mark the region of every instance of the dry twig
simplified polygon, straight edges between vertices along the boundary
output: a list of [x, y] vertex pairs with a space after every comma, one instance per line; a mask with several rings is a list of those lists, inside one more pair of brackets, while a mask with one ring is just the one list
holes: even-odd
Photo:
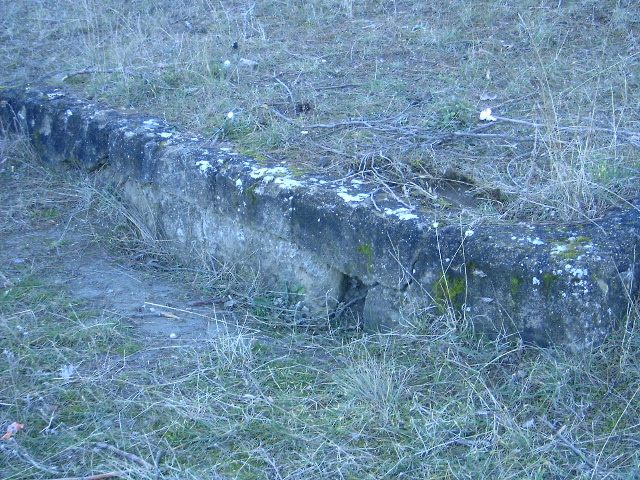
[[130, 472], [124, 471], [114, 471], [98, 474], [93, 475], [78, 477], [66, 477], [62, 478], [50, 479], [48, 480], [101, 480], [113, 478], [124, 478]]
[[96, 442], [92, 444], [97, 448], [108, 451], [127, 460], [137, 464], [143, 467], [151, 470], [155, 470], [155, 467], [140, 457], [136, 455], [119, 449], [103, 442]]

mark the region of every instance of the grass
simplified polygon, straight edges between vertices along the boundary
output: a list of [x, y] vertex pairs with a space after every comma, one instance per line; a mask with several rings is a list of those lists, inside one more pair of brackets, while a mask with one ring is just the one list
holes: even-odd
[[[158, 252], [154, 266], [141, 261], [137, 269], [158, 277], [165, 267], [177, 283], [235, 298], [241, 323], [211, 339], [170, 345], [141, 335], [134, 321], [109, 308], [97, 310], [61, 283], [51, 282], [50, 252], [33, 247], [30, 261], [16, 262], [6, 248], [0, 254], [0, 428], [16, 421], [26, 425], [11, 441], [0, 441], [0, 477], [9, 480], [52, 479], [112, 473], [112, 478], [147, 479], [274, 479], [487, 478], [505, 479], [580, 478], [630, 479], [640, 477], [640, 400], [640, 348], [637, 305], [630, 305], [629, 315], [600, 347], [574, 354], [551, 348], [526, 348], [510, 337], [491, 341], [476, 338], [467, 326], [446, 314], [416, 317], [410, 330], [372, 335], [333, 326], [319, 318], [312, 328], [296, 325], [293, 311], [272, 292], [264, 291], [258, 278], [245, 278], [231, 267], [190, 269], [170, 266], [170, 246], [140, 232], [139, 217], [114, 197], [100, 197], [92, 184], [41, 168], [23, 144], [0, 143], [1, 216], [0, 232], [36, 232], [58, 221], [58, 229], [82, 227], [123, 265], [145, 247]], [[41, 214], [33, 215], [36, 201]], [[46, 213], [55, 206], [56, 216]]]
[[[4, 85], [43, 81], [63, 84], [84, 96], [116, 106], [142, 109], [214, 139], [228, 140], [260, 161], [285, 160], [297, 171], [366, 177], [412, 206], [465, 217], [557, 221], [595, 219], [610, 207], [638, 197], [638, 40], [640, 9], [633, 0], [556, 2], [522, 1], [487, 1], [481, 6], [459, 0], [430, 5], [416, 1], [364, 2], [325, 0], [310, 3], [282, 0], [276, 3], [191, 1], [154, 2], [39, 0], [12, 2], [5, 6], [0, 37], [0, 64]], [[491, 106], [497, 122], [479, 122], [479, 111]], [[452, 188], [463, 194], [465, 201], [450, 193]]]

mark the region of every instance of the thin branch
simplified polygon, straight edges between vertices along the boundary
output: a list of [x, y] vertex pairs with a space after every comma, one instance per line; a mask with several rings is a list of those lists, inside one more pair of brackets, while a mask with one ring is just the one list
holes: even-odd
[[336, 128], [352, 126], [357, 126], [372, 127], [371, 122], [378, 122], [380, 121], [356, 120], [349, 120], [351, 121], [346, 121], [327, 124], [314, 124], [305, 126], [305, 128], [333, 129]]
[[45, 465], [36, 460], [27, 452], [25, 448], [21, 446], [13, 439], [10, 440], [12, 441], [0, 443], [0, 451], [4, 452], [8, 455], [12, 455], [28, 463], [38, 470], [44, 472], [51, 474], [58, 474], [58, 468]]
[[558, 430], [545, 418], [541, 417], [540, 416], [540, 420], [549, 428], [554, 432], [554, 436], [565, 446], [582, 459], [587, 465], [593, 469], [597, 466], [588, 458], [584, 452], [580, 449], [565, 436], [563, 434], [564, 426]]
[[273, 77], [275, 81], [279, 83], [287, 92], [289, 96], [292, 106], [295, 106], [295, 99], [293, 94], [291, 90], [286, 83], [281, 80], [275, 75]]
[[140, 457], [134, 454], [124, 451], [105, 443], [101, 442], [97, 442], [92, 444], [99, 449], [106, 450], [114, 454], [139, 465], [150, 470], [155, 470], [155, 467]]
[[[640, 136], [640, 132], [636, 132], [627, 130], [601, 127], [576, 125], [578, 126], [558, 126], [556, 129], [560, 131], [569, 131], [592, 132], [601, 132], [634, 136]], [[508, 118], [508, 117], [495, 116], [496, 121], [500, 121], [510, 123], [527, 126], [534, 128], [545, 128], [547, 125], [540, 123], [517, 119]]]
[[273, 112], [276, 116], [288, 123], [293, 124], [295, 123], [294, 120], [286, 116], [276, 109], [272, 107], [269, 107], [269, 110]]
[[179, 64], [172, 64], [160, 63], [149, 66], [118, 67], [108, 68], [104, 68], [88, 67], [77, 71], [61, 74], [60, 79], [63, 82], [71, 78], [78, 76], [100, 74], [123, 73], [130, 75], [141, 75], [138, 71], [152, 69], [156, 70], [160, 69], [175, 68]]
[[316, 91], [329, 90], [339, 89], [350, 88], [356, 88], [364, 85], [366, 84], [358, 83], [353, 83], [349, 84], [335, 85], [321, 86], [313, 87]]
[[352, 126], [361, 126], [371, 128], [378, 124], [390, 124], [399, 120], [412, 106], [410, 105], [395, 116], [377, 119], [367, 119], [351, 120], [327, 124], [314, 124], [305, 126], [305, 128], [314, 128], [331, 129]]
[[114, 471], [110, 472], [80, 477], [68, 477], [53, 479], [48, 480], [101, 480], [113, 478], [125, 478], [129, 472], [125, 471]]

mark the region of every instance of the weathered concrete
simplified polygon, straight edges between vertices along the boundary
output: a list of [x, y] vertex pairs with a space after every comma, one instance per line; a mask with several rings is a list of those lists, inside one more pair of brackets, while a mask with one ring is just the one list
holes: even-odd
[[452, 308], [484, 332], [518, 332], [526, 342], [564, 344], [576, 349], [596, 343], [625, 315], [629, 299], [636, 297], [639, 266], [634, 254], [640, 239], [640, 199], [596, 222], [575, 225], [483, 224], [472, 228], [442, 224], [434, 212], [407, 209], [366, 183], [356, 180], [339, 180], [309, 175], [294, 176], [284, 164], [264, 165], [235, 153], [231, 146], [210, 145], [199, 137], [181, 133], [157, 119], [103, 108], [71, 97], [54, 88], [0, 90], [0, 118], [6, 128], [26, 132], [47, 162], [69, 164], [91, 171], [103, 166], [123, 186], [124, 195], [146, 215], [148, 221], [181, 246], [187, 255], [202, 249], [223, 260], [251, 263], [293, 289], [304, 288], [307, 304], [330, 314], [342, 311], [345, 304], [359, 311], [365, 324], [371, 327], [404, 322], [417, 305], [437, 311]]

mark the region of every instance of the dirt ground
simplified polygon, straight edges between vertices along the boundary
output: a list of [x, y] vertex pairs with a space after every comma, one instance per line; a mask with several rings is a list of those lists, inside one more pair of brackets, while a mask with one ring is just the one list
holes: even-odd
[[3, 274], [10, 279], [14, 273], [10, 266], [19, 267], [26, 264], [39, 272], [39, 279], [51, 285], [59, 285], [88, 307], [127, 319], [140, 336], [159, 344], [177, 344], [187, 341], [196, 341], [213, 336], [221, 329], [228, 329], [236, 321], [235, 313], [221, 308], [189, 289], [172, 280], [170, 274], [142, 268], [133, 261], [115, 257], [94, 241], [90, 231], [79, 224], [61, 224], [54, 220], [47, 220], [30, 232], [19, 231], [5, 232], [0, 242], [0, 263], [9, 267]]
[[[46, 198], [32, 198], [33, 204], [22, 205], [29, 211], [30, 219], [3, 224], [0, 239], [0, 263], [4, 282], [9, 284], [18, 282], [21, 275], [37, 273], [38, 279], [44, 284], [63, 288], [68, 294], [88, 308], [124, 319], [135, 329], [138, 335], [154, 343], [168, 347], [186, 342], [195, 342], [215, 336], [221, 330], [229, 332], [236, 320], [236, 313], [224, 307], [225, 298], [203, 298], [202, 291], [180, 283], [184, 276], [163, 270], [150, 261], [135, 255], [117, 255], [102, 244], [90, 219], [77, 216], [63, 203], [48, 207]], [[12, 180], [5, 174], [2, 185], [4, 203], [21, 197], [19, 176], [30, 173], [23, 171]]]

